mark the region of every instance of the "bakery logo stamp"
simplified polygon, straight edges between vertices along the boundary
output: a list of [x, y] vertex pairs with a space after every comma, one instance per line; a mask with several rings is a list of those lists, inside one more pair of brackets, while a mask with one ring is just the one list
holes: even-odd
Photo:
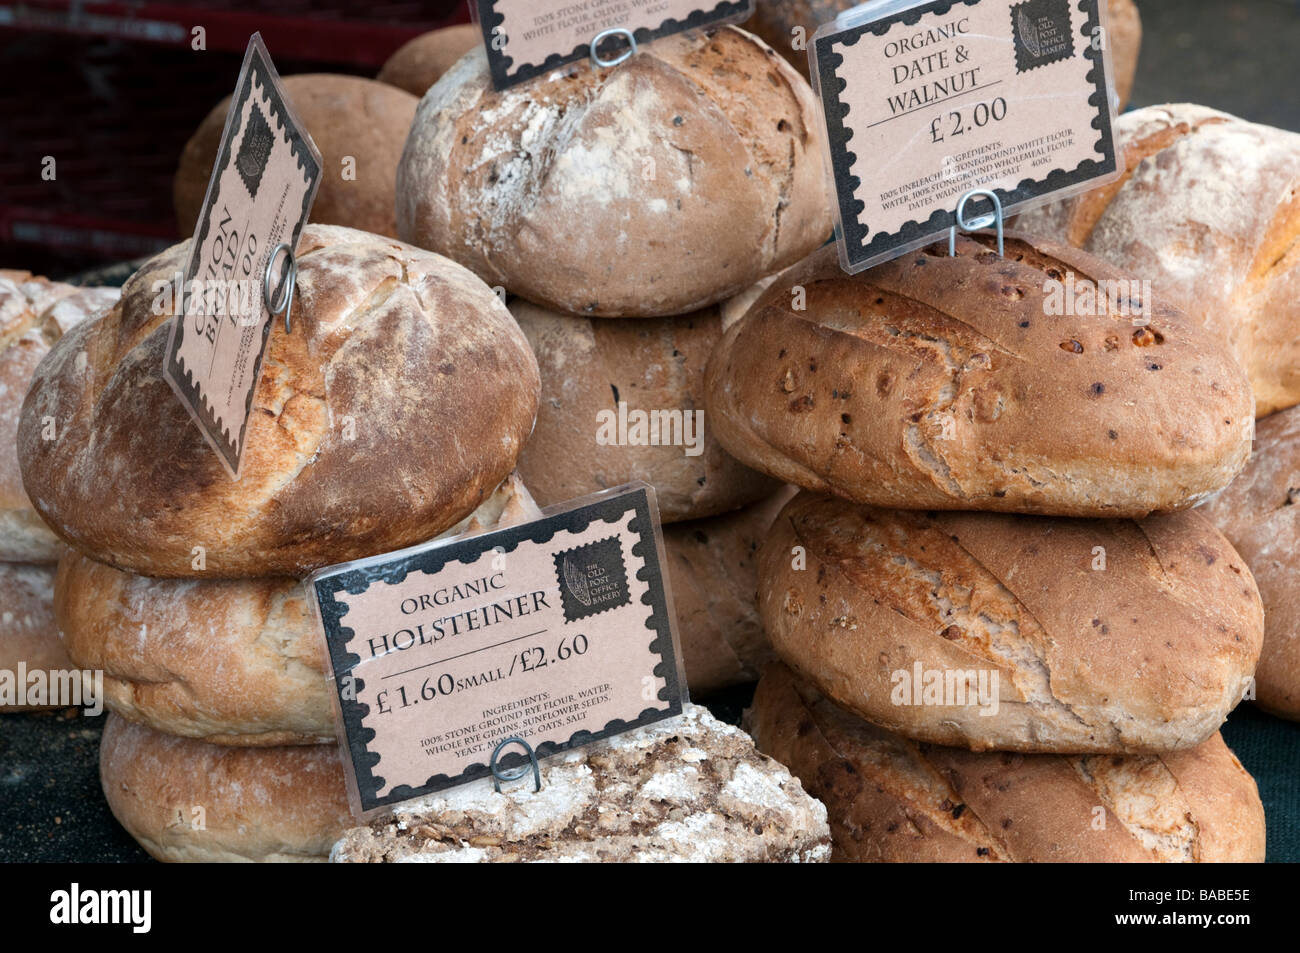
[[572, 622], [627, 604], [630, 598], [621, 544], [617, 537], [611, 537], [556, 554], [555, 561], [565, 621]]
[[[174, 311], [163, 374], [232, 478], [237, 478], [245, 450], [252, 404], [273, 325], [265, 291], [269, 258], [282, 243], [296, 250], [323, 172], [320, 154], [292, 107], [259, 34], [254, 34], [249, 42], [188, 257], [173, 303]], [[247, 294], [210, 293], [212, 289], [247, 288]], [[279, 254], [280, 282], [286, 281], [286, 256]]]
[[[688, 695], [674, 626], [653, 489], [638, 483], [567, 504], [531, 522], [420, 546], [319, 571], [308, 582], [330, 659], [337, 721], [354, 815], [367, 820], [401, 802], [486, 777], [495, 748], [507, 739], [524, 738], [540, 759], [682, 713]], [[524, 763], [524, 755], [512, 746], [497, 765], [508, 770]]]
[[1072, 56], [1074, 52], [1073, 38], [1071, 34], [1069, 0], [1028, 0], [1015, 6], [1012, 11], [1012, 32], [1014, 39], [1017, 73], [1022, 73]]
[[638, 46], [689, 29], [709, 28], [726, 22], [746, 20], [752, 12], [753, 0], [720, 0], [711, 4], [706, 0], [518, 0], [476, 0], [473, 6], [483, 35], [494, 87], [500, 90], [534, 78], [565, 65], [590, 57], [592, 44], [605, 33], [595, 52], [604, 60], [614, 61], [629, 50], [629, 34]]

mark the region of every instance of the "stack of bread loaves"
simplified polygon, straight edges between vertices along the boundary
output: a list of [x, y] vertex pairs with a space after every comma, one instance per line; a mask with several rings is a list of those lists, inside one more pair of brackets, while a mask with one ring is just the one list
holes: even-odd
[[63, 547], [35, 513], [22, 485], [16, 448], [20, 410], [33, 373], [54, 342], [90, 315], [109, 307], [117, 297], [117, 289], [76, 287], [49, 281], [22, 271], [0, 271], [0, 712], [49, 707], [81, 701], [80, 693], [71, 698], [55, 697], [50, 689], [61, 683], [71, 667], [57, 636], [51, 607], [54, 568]]
[[[550, 505], [640, 478], [656, 487], [676, 587], [687, 604], [681, 618], [687, 679], [695, 695], [755, 676], [766, 655], [754, 610], [754, 552], [774, 509], [766, 505], [781, 484], [739, 463], [722, 449], [703, 410], [704, 366], [728, 323], [742, 313], [764, 278], [808, 254], [830, 237], [832, 225], [822, 163], [821, 126], [810, 85], [771, 48], [743, 30], [727, 27], [662, 38], [613, 69], [578, 63], [506, 91], [494, 91], [481, 43], [438, 80], [419, 105], [398, 171], [398, 233], [403, 239], [446, 255], [515, 297], [510, 307], [538, 357], [542, 387], [537, 426], [520, 459], [519, 471], [541, 505]], [[692, 575], [705, 565], [719, 574], [708, 582]]]
[[707, 404], [719, 441], [742, 462], [805, 488], [779, 515], [759, 554], [760, 615], [782, 665], [770, 667], [760, 684], [749, 719], [761, 749], [783, 761], [827, 807], [838, 858], [871, 860], [1260, 860], [1263, 854], [1263, 813], [1253, 782], [1217, 736], [1218, 727], [1247, 690], [1262, 644], [1260, 595], [1243, 560], [1208, 520], [1188, 508], [1224, 487], [1247, 462], [1254, 407], [1248, 378], [1216, 335], [1160, 299], [1143, 302], [1144, 324], [1108, 313], [1056, 314], [1048, 299], [1053, 280], [1118, 280], [1103, 262], [1055, 242], [1011, 234], [1002, 258], [988, 235], [960, 238], [953, 258], [936, 245], [850, 277], [828, 247], [781, 275], [724, 337], [708, 367]]
[[[101, 752], [101, 777], [110, 806], [129, 832], [160, 860], [323, 860], [349, 818], [341, 761], [336, 748], [323, 646], [298, 579], [318, 567], [420, 543], [455, 527], [476, 511], [484, 524], [532, 506], [510, 471], [536, 414], [537, 366], [518, 327], [494, 293], [456, 263], [389, 239], [334, 226], [307, 226], [300, 242], [292, 334], [275, 325], [250, 415], [241, 479], [232, 482], [161, 375], [171, 316], [154, 307], [154, 286], [184, 266], [186, 243], [153, 258], [127, 282], [116, 307], [66, 333], [41, 364], [23, 408], [18, 440], [23, 482], [42, 518], [76, 551], [63, 558], [55, 586], [56, 617], [69, 653], [78, 666], [103, 670], [110, 717]], [[43, 439], [43, 421], [57, 426], [54, 439]]]

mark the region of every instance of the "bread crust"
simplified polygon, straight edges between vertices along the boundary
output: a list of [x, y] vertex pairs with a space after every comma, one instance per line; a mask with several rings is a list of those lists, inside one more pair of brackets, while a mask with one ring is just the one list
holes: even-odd
[[1164, 754], [1127, 756], [996, 753], [979, 754], [910, 741], [858, 719], [840, 709], [780, 664], [765, 670], [747, 720], [760, 750], [790, 767], [809, 793], [826, 804], [834, 846], [832, 860], [889, 862], [1263, 862], [1265, 852], [1265, 817], [1254, 781], [1216, 733], [1193, 749]]
[[380, 82], [388, 84], [420, 97], [464, 55], [483, 43], [483, 34], [476, 24], [457, 24], [420, 35], [407, 42], [391, 55], [375, 78]]
[[[536, 362], [522, 334], [500, 300], [470, 273], [444, 258], [362, 232], [329, 226], [307, 226], [300, 241], [293, 333], [274, 321], [253, 407], [240, 481], [231, 481], [161, 374], [171, 319], [153, 313], [154, 281], [168, 281], [183, 264], [188, 244], [180, 244], [150, 261], [125, 286], [121, 302], [100, 319], [74, 328], [41, 364], [23, 409], [18, 448], [25, 486], [39, 513], [70, 544], [99, 561], [143, 575], [211, 577], [302, 576], [321, 566], [396, 549], [432, 538], [470, 513], [508, 475], [535, 419], [539, 382]], [[42, 440], [40, 422], [48, 416], [60, 423], [59, 440]], [[195, 565], [194, 547], [203, 547], [205, 568]]]
[[784, 481], [875, 505], [1103, 517], [1137, 517], [1191, 507], [1228, 483], [1247, 461], [1252, 410], [1249, 382], [1215, 336], [1158, 299], [1147, 303], [1150, 326], [1134, 328], [1129, 317], [1050, 315], [1050, 282], [1126, 280], [1102, 262], [1065, 245], [1011, 233], [1003, 260], [987, 235], [958, 238], [955, 258], [936, 245], [852, 276], [841, 271], [834, 247], [825, 247], [779, 277], [716, 347], [706, 375], [706, 406], [715, 436], [740, 461]]
[[[1263, 610], [1247, 565], [1206, 519], [1195, 512], [1132, 521], [1049, 519], [998, 514], [888, 511], [801, 492], [779, 515], [759, 555], [759, 611], [776, 654], [840, 705], [882, 726], [920, 740], [978, 750], [1084, 753], [1161, 752], [1195, 747], [1216, 731], [1244, 694], [1263, 640]], [[968, 695], [929, 699], [908, 693], [917, 667], [970, 685]], [[985, 679], [987, 698], [978, 700], [969, 673]]]
[[[24, 665], [27, 672], [66, 672], [72, 667], [59, 636], [51, 608], [54, 567], [0, 561], [0, 669], [16, 680], [19, 664]], [[57, 706], [9, 705], [0, 702], [0, 712], [32, 711]]]

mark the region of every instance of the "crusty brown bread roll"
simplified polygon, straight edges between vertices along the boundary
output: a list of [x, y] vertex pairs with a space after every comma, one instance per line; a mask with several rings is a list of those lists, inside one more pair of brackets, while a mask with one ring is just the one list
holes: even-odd
[[835, 701], [865, 718], [914, 739], [978, 750], [1084, 753], [1159, 752], [1195, 747], [1215, 732], [1245, 693], [1261, 649], [1264, 619], [1258, 592], [1246, 564], [1208, 520], [1195, 511], [1142, 520], [1079, 520], [973, 513], [889, 511], [801, 492], [778, 516], [759, 556], [759, 612], [777, 655]]
[[[106, 706], [121, 716], [163, 732], [223, 745], [257, 747], [335, 742], [336, 735], [325, 647], [303, 583], [291, 578], [228, 580], [158, 580], [120, 571], [71, 552], [61, 561], [54, 591], [54, 613], [68, 653], [81, 669], [102, 671]], [[509, 525], [541, 514], [521, 482], [513, 474], [469, 517], [444, 536]]]
[[0, 697], [0, 712], [25, 711], [54, 706], [31, 704], [26, 692], [20, 694], [27, 703], [19, 705], [18, 673], [20, 662], [27, 672], [65, 672], [73, 668], [60, 639], [51, 606], [54, 572], [53, 566], [0, 562], [0, 671], [10, 682], [11, 697]]
[[[153, 312], [153, 283], [181, 270], [188, 247], [185, 242], [154, 258], [126, 283], [121, 302], [99, 320], [82, 324], [65, 336], [42, 363], [23, 409], [18, 441], [24, 483], [39, 512], [70, 544], [99, 561], [145, 575], [223, 577], [303, 575], [314, 568], [407, 546], [433, 537], [469, 514], [508, 475], [534, 420], [539, 385], [536, 362], [521, 332], [498, 297], [466, 270], [446, 259], [374, 235], [331, 226], [307, 226], [298, 249], [298, 274], [292, 334], [273, 321], [262, 378], [254, 396], [241, 477], [233, 482], [161, 375], [171, 318]], [[41, 423], [48, 416], [60, 422], [59, 440], [42, 440]], [[203, 569], [197, 565], [194, 547], [202, 547]]]
[[1256, 449], [1245, 470], [1221, 493], [1200, 509], [1229, 539], [1250, 568], [1259, 587], [1265, 614], [1265, 632], [1262, 652], [1256, 670], [1256, 704], [1276, 715], [1300, 721], [1300, 407], [1273, 414], [1258, 423]]
[[62, 546], [34, 510], [23, 488], [17, 452], [17, 433], [22, 403], [35, 369], [57, 339], [82, 320], [111, 306], [119, 294], [116, 288], [82, 288], [50, 281], [23, 271], [0, 271], [0, 561], [44, 563], [57, 561]]
[[347, 798], [344, 770], [336, 745], [259, 748], [232, 748], [166, 735], [109, 713], [100, 749], [100, 776], [105, 796], [116, 819], [154, 859], [172, 862], [325, 862], [333, 843], [352, 823]]
[[1116, 280], [1117, 274], [1097, 259], [1064, 245], [1012, 234], [1000, 259], [989, 236], [959, 237], [954, 258], [939, 244], [851, 276], [841, 270], [834, 247], [822, 249], [778, 278], [716, 347], [707, 372], [706, 404], [710, 426], [720, 443], [740, 461], [784, 481], [875, 505], [1087, 516], [1137, 516], [1189, 507], [1226, 485], [1247, 461], [1252, 413], [1250, 384], [1216, 336], [1159, 299], [1142, 303], [1147, 315], [1052, 314], [1053, 285]]
[[422, 34], [404, 44], [385, 62], [376, 79], [420, 97], [465, 54], [483, 42], [482, 32], [476, 24], [458, 24]]
[[770, 47], [740, 29], [728, 27], [665, 37], [613, 69], [593, 69], [583, 62], [502, 92], [493, 89], [482, 49], [466, 56], [422, 99], [398, 172], [398, 229], [402, 238], [460, 261], [487, 281], [549, 308], [573, 314], [627, 317], [677, 315], [723, 300], [812, 251], [831, 234], [830, 205], [822, 163], [823, 133], [810, 87]]
[[1251, 379], [1259, 417], [1300, 403], [1300, 184], [1300, 134], [1251, 123], [1198, 105], [1149, 106], [1120, 116], [1115, 126], [1117, 146], [1123, 151], [1126, 171], [1117, 182], [1018, 217], [1018, 228], [1064, 240], [1107, 260], [1125, 276], [1151, 281], [1156, 295], [1184, 309], [1187, 314], [1226, 339]]
[[1255, 783], [1217, 733], [1193, 749], [1164, 754], [1123, 756], [998, 753], [979, 754], [909, 741], [847, 714], [780, 665], [772, 665], [763, 675], [747, 719], [760, 750], [788, 766], [811, 794], [826, 804], [835, 849], [831, 860], [881, 862], [1263, 862], [1265, 852], [1265, 816]]
[[1130, 100], [1138, 65], [1142, 36], [1142, 25], [1138, 8], [1134, 0], [1107, 0], [1109, 39], [1115, 87], [1118, 98], [1118, 111], [1123, 111]]
[[[282, 77], [294, 109], [322, 154], [322, 175], [310, 216], [311, 222], [346, 226], [395, 238], [395, 181], [397, 164], [419, 99], [393, 85], [355, 76], [318, 73]], [[230, 102], [229, 96], [213, 108], [184, 147], [172, 187], [179, 234], [184, 238], [193, 235], [218, 150]]]
[[[551, 505], [639, 478], [655, 486], [661, 518], [666, 522], [701, 518], [734, 509], [774, 493], [779, 483], [735, 461], [717, 442], [704, 407], [704, 369], [725, 325], [721, 307], [714, 306], [683, 316], [633, 321], [591, 319], [558, 314], [516, 298], [510, 306], [537, 358], [543, 383], [536, 425], [519, 458], [518, 469], [541, 505]], [[638, 415], [646, 415], [645, 431], [637, 430]]]

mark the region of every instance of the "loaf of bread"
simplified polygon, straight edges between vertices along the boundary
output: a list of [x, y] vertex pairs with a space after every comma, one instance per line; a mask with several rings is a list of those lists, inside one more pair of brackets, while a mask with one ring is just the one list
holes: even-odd
[[53, 700], [47, 693], [33, 699], [26, 689], [34, 686], [30, 684], [20, 689], [18, 682], [20, 663], [27, 673], [67, 672], [72, 667], [59, 636], [51, 606], [54, 577], [54, 567], [0, 561], [0, 678], [10, 682], [0, 694], [0, 713], [26, 711], [58, 706], [47, 703]]
[[1138, 65], [1142, 36], [1142, 25], [1138, 8], [1134, 0], [1107, 0], [1106, 4], [1113, 75], [1118, 101], [1117, 111], [1122, 112], [1130, 100]]
[[1115, 126], [1117, 145], [1123, 152], [1126, 171], [1120, 180], [1066, 201], [1031, 211], [1019, 217], [1017, 228], [1064, 240], [1107, 260], [1126, 277], [1150, 281], [1157, 296], [1184, 309], [1188, 315], [1225, 339], [1252, 381], [1259, 417], [1300, 403], [1300, 185], [1300, 134], [1255, 124], [1201, 106], [1183, 104], [1147, 107], [1121, 116]]
[[169, 736], [109, 714], [99, 751], [102, 789], [114, 816], [154, 859], [173, 862], [324, 862], [332, 845], [351, 824], [343, 765], [336, 745], [259, 748], [232, 748]]
[[765, 671], [749, 714], [749, 725], [760, 750], [788, 766], [812, 795], [825, 803], [834, 846], [833, 860], [875, 862], [1263, 862], [1265, 851], [1265, 815], [1254, 781], [1216, 733], [1193, 749], [1164, 754], [1123, 756], [998, 753], [979, 754], [909, 741], [847, 714], [778, 664]]
[[[254, 395], [240, 480], [233, 482], [161, 375], [171, 319], [153, 310], [154, 281], [167, 280], [184, 264], [185, 242], [154, 258], [127, 282], [121, 302], [98, 321], [83, 323], [63, 338], [41, 365], [23, 411], [18, 440], [24, 484], [42, 517], [73, 546], [100, 562], [145, 575], [227, 577], [303, 575], [321, 566], [400, 548], [430, 539], [471, 513], [509, 473], [535, 418], [539, 381], [535, 359], [516, 323], [496, 295], [469, 272], [444, 258], [362, 232], [330, 226], [307, 226], [300, 242], [292, 334], [273, 321], [261, 382]], [[42, 439], [42, 420], [59, 421], [58, 440]]]
[[666, 522], [701, 518], [734, 509], [774, 493], [779, 483], [739, 463], [718, 444], [704, 409], [704, 369], [725, 325], [721, 306], [714, 306], [683, 316], [633, 321], [591, 319], [558, 314], [516, 298], [510, 307], [538, 359], [542, 383], [537, 423], [517, 463], [522, 477], [544, 507], [638, 479], [655, 486], [661, 518]]
[[722, 300], [813, 251], [831, 235], [831, 208], [823, 167], [824, 135], [810, 87], [772, 48], [736, 27], [695, 31], [660, 39], [618, 67], [594, 70], [584, 61], [499, 93], [493, 89], [483, 49], [468, 54], [423, 97], [398, 170], [398, 227], [401, 238], [459, 261], [489, 282], [554, 310], [581, 315], [631, 317], [682, 314]]
[[759, 611], [777, 655], [835, 701], [878, 725], [919, 740], [979, 750], [1072, 753], [1146, 753], [1193, 748], [1214, 733], [1246, 692], [1263, 642], [1263, 609], [1247, 565], [1206, 518], [1195, 512], [1129, 520], [1079, 520], [973, 513], [890, 511], [801, 492], [778, 516], [759, 556]]
[[404, 44], [385, 62], [376, 79], [420, 97], [465, 54], [483, 43], [483, 34], [476, 24], [458, 24], [422, 34]]
[[1300, 406], [1269, 416], [1258, 423], [1255, 453], [1241, 476], [1199, 510], [1222, 530], [1249, 566], [1258, 585], [1265, 612], [1265, 632], [1262, 652], [1256, 670], [1256, 703], [1273, 714], [1300, 721]]
[[713, 435], [738, 460], [788, 483], [880, 506], [1038, 513], [1052, 515], [1137, 517], [1189, 507], [1226, 485], [1245, 463], [1250, 449], [1251, 391], [1243, 372], [1214, 335], [1159, 299], [1142, 302], [1144, 326], [1110, 314], [1053, 315], [1055, 284], [1121, 280], [1107, 265], [1073, 248], [1012, 234], [1000, 259], [989, 235], [958, 238], [956, 257], [939, 244], [851, 276], [841, 270], [834, 247], [822, 249], [776, 279], [716, 348], [706, 373], [706, 408]]
[[[397, 166], [419, 99], [391, 84], [354, 76], [321, 73], [282, 77], [292, 106], [318, 148], [322, 159], [322, 175], [310, 216], [311, 222], [345, 226], [395, 238], [395, 180]], [[180, 236], [189, 238], [194, 232], [218, 150], [230, 103], [229, 96], [213, 108], [184, 147], [173, 183], [173, 197]]]
[[34, 372], [54, 342], [79, 322], [110, 307], [119, 294], [116, 288], [82, 288], [46, 280], [22, 271], [0, 271], [0, 561], [51, 563], [58, 559], [61, 547], [57, 539], [33, 509], [22, 484], [17, 452], [17, 432], [22, 404]]

